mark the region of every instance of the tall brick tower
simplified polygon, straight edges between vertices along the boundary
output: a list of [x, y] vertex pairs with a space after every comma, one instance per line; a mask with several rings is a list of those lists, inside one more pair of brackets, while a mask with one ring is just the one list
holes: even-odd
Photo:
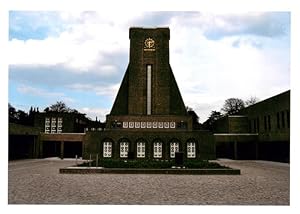
[[207, 131], [193, 129], [192, 116], [187, 113], [185, 106], [169, 63], [169, 48], [170, 32], [169, 28], [130, 28], [129, 36], [130, 40], [130, 52], [129, 63], [121, 84], [110, 114], [106, 117], [106, 126], [104, 130], [86, 132], [85, 141], [85, 154], [100, 154], [101, 158], [135, 159], [170, 159], [175, 158], [175, 153], [184, 154], [184, 158], [193, 159], [207, 159], [214, 158], [214, 144], [212, 134]]
[[187, 125], [190, 119], [188, 115], [182, 98], [172, 71], [169, 61], [169, 46], [170, 32], [169, 28], [130, 28], [129, 39], [130, 37], [130, 55], [129, 64], [123, 79], [115, 101], [110, 114], [107, 119], [107, 128], [116, 126], [116, 122], [122, 123], [139, 120], [139, 122], [146, 122], [150, 121], [159, 122], [181, 122], [181, 126], [188, 128]]

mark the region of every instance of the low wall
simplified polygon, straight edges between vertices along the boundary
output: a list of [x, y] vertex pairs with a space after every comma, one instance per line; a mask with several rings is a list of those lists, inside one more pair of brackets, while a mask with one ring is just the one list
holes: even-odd
[[102, 174], [106, 173], [115, 174], [178, 174], [199, 175], [240, 175], [240, 170], [238, 169], [144, 169], [112, 168], [107, 168], [87, 167], [70, 167], [66, 168], [61, 168], [58, 172], [65, 174], [89, 174], [102, 173]]

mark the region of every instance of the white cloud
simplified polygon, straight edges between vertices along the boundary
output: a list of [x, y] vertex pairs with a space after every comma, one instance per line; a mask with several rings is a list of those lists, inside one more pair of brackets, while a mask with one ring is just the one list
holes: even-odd
[[83, 91], [94, 91], [97, 95], [104, 96], [108, 96], [114, 98], [114, 96], [116, 96], [118, 88], [121, 86], [118, 84], [101, 85], [97, 86], [90, 84], [83, 84], [77, 83], [75, 84], [71, 84], [66, 86], [66, 87], [74, 90]]
[[66, 96], [64, 93], [60, 92], [56, 92], [48, 91], [44, 89], [30, 86], [26, 85], [22, 85], [17, 88], [17, 91], [24, 95], [36, 96], [47, 100], [58, 101], [56, 100], [61, 100], [67, 103], [73, 103], [74, 101], [75, 100], [71, 98]]
[[97, 120], [101, 120], [99, 121], [104, 122], [106, 119], [106, 115], [110, 113], [110, 109], [100, 108], [96, 108], [84, 107], [79, 109], [78, 108], [79, 112], [84, 113], [89, 117], [94, 120], [96, 119], [97, 116]]
[[[272, 22], [287, 14], [280, 14], [276, 18], [276, 13], [220, 14], [186, 13], [178, 12], [166, 13], [162, 12], [156, 13], [114, 13], [107, 12], [65, 13], [59, 13], [64, 25], [65, 30], [56, 37], [50, 37], [43, 40], [29, 40], [23, 41], [14, 39], [9, 42], [9, 48], [10, 64], [21, 65], [37, 65], [50, 66], [63, 65], [56, 68], [65, 68], [82, 79], [82, 74], [96, 74], [108, 81], [99, 85], [78, 79], [72, 84], [68, 83], [61, 87], [85, 91], [92, 91], [101, 96], [115, 96], [119, 87], [116, 83], [116, 77], [125, 73], [129, 51], [129, 27], [138, 23], [147, 23], [147, 25], [159, 26], [162, 24], [170, 27], [171, 32], [170, 47], [170, 63], [184, 100], [185, 104], [195, 109], [203, 122], [212, 110], [220, 110], [226, 98], [235, 97], [246, 99], [253, 95], [263, 99], [289, 89], [289, 39], [284, 40], [282, 36], [285, 30], [284, 26], [271, 26]], [[270, 32], [280, 36], [268, 36]], [[285, 18], [282, 24], [289, 22]]]
[[[170, 47], [172, 52], [170, 54], [171, 64], [176, 79], [182, 94], [185, 104], [195, 109], [203, 122], [212, 110], [220, 110], [226, 99], [232, 97], [247, 99], [252, 96], [264, 99], [282, 92], [289, 89], [289, 45], [283, 49], [275, 45], [270, 44], [271, 39], [259, 40], [267, 47], [262, 48], [258, 48], [249, 43], [248, 37], [235, 36], [216, 40], [209, 40], [203, 36], [201, 29], [185, 27], [180, 28], [173, 25], [173, 31], [171, 31], [171, 36]], [[242, 41], [238, 47], [232, 47], [232, 42], [241, 37]], [[255, 41], [256, 37], [250, 37]], [[281, 43], [278, 39], [276, 42]]]
[[[65, 31], [61, 32], [57, 37], [49, 37], [42, 40], [32, 40], [30, 39], [25, 41], [13, 39], [9, 42], [9, 64], [30, 65], [47, 65], [51, 66], [59, 64], [64, 64], [68, 68], [75, 72], [88, 72], [97, 70], [100, 74], [109, 75], [116, 72], [116, 65], [111, 63], [107, 64], [105, 60], [105, 55], [109, 54], [116, 55], [124, 53], [128, 51], [129, 44], [128, 33], [128, 29], [124, 30], [119, 26], [116, 26], [103, 21], [95, 22], [94, 17], [99, 17], [93, 13], [80, 13], [78, 19], [82, 19], [81, 22], [75, 23], [71, 22], [69, 26], [67, 26]], [[62, 13], [61, 17], [64, 17], [66, 13]]]

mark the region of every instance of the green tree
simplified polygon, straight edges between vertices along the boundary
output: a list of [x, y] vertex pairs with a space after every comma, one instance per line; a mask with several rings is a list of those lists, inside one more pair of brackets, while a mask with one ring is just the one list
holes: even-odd
[[50, 105], [50, 106], [45, 108], [44, 111], [45, 112], [60, 112], [75, 113], [79, 113], [76, 109], [72, 109], [67, 106], [63, 101], [58, 101], [54, 104]]
[[245, 104], [243, 100], [238, 98], [230, 98], [226, 100], [225, 101], [225, 102], [222, 109], [220, 110], [224, 112], [224, 115], [231, 115], [236, 113], [242, 109], [245, 108]]
[[216, 121], [222, 117], [223, 115], [222, 116], [221, 112], [217, 111], [211, 111], [209, 118], [203, 123], [204, 128], [209, 130], [213, 130], [213, 126], [215, 122]]

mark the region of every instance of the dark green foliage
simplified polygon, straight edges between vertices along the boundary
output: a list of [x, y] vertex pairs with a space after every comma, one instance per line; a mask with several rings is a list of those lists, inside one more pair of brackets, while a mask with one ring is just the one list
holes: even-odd
[[[166, 169], [176, 165], [174, 160], [120, 160], [108, 159], [104, 159], [99, 161], [99, 165], [100, 167], [111, 168], [135, 168], [156, 169]], [[227, 168], [216, 163], [203, 160], [186, 160], [183, 164], [185, 168], [198, 169], [210, 169], [223, 168]], [[90, 166], [88, 162], [83, 164], [79, 166]], [[95, 160], [91, 165], [91, 166], [95, 166]]]
[[187, 160], [184, 162], [184, 166], [187, 168], [193, 168], [191, 169], [195, 168], [202, 169], [207, 168], [211, 169], [214, 168], [212, 169], [219, 168], [227, 168], [229, 167], [222, 166], [217, 163], [213, 162], [210, 162], [206, 160], [201, 161], [199, 160]]

